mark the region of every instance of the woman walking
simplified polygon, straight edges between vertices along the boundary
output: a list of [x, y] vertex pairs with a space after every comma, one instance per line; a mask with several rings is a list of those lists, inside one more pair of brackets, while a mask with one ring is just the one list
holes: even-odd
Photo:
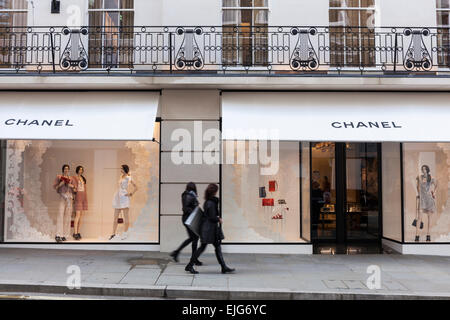
[[[197, 189], [194, 183], [191, 182], [186, 185], [186, 188], [181, 197], [182, 203], [182, 211], [183, 213], [182, 218], [182, 222], [186, 229], [188, 234], [188, 238], [174, 251], [169, 255], [175, 260], [173, 261], [178, 262], [178, 256], [181, 251], [192, 242], [192, 249], [191, 260], [197, 249], [199, 237], [184, 224], [189, 216], [199, 204], [197, 197]], [[198, 266], [203, 265], [199, 260], [195, 260], [194, 264]]]
[[217, 260], [221, 266], [221, 272], [226, 273], [236, 271], [226, 266], [221, 249], [221, 242], [224, 238], [221, 226], [223, 220], [220, 218], [219, 205], [219, 200], [216, 196], [218, 191], [218, 186], [215, 184], [209, 184], [205, 192], [205, 202], [203, 206], [204, 210], [204, 217], [200, 231], [201, 246], [197, 250], [192, 257], [189, 263], [185, 268], [185, 270], [193, 274], [197, 274], [198, 273], [193, 267], [198, 258], [205, 250], [208, 244], [213, 244], [215, 248], [215, 252]]

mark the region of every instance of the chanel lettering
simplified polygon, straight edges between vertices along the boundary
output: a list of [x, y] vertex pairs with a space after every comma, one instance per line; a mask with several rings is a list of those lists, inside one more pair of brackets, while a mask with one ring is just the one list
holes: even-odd
[[331, 123], [331, 127], [339, 129], [343, 128], [345, 129], [352, 128], [350, 129], [368, 128], [389, 129], [399, 129], [403, 127], [399, 125], [394, 122], [372, 122], [368, 121], [370, 122], [335, 122]]
[[59, 127], [70, 127], [74, 125], [69, 121], [71, 120], [41, 120], [19, 119], [9, 119], [4, 122], [4, 124], [10, 126], [15, 125], [20, 126], [18, 125], [27, 126], [42, 126], [42, 127], [46, 126], [50, 127], [52, 126]]

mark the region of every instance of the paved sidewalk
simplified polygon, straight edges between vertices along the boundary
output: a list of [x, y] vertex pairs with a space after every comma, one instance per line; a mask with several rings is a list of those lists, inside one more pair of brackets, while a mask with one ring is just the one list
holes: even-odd
[[[1, 248], [0, 253], [0, 292], [28, 292], [108, 296], [185, 298], [228, 299], [406, 299], [440, 298], [450, 299], [450, 257], [413, 256], [392, 254], [378, 255], [274, 255], [252, 254], [223, 254], [228, 265], [237, 269], [236, 273], [223, 275], [213, 253], [201, 256], [204, 266], [195, 268], [201, 273], [195, 276], [183, 271], [188, 258], [188, 252], [180, 256], [180, 263], [173, 262], [166, 253], [152, 252], [96, 251], [22, 249]], [[369, 276], [366, 269], [371, 265], [380, 266], [381, 272], [382, 288], [377, 290], [369, 290], [365, 284]], [[66, 286], [68, 277], [67, 268], [72, 265], [79, 266], [81, 270], [81, 290], [69, 290]]]

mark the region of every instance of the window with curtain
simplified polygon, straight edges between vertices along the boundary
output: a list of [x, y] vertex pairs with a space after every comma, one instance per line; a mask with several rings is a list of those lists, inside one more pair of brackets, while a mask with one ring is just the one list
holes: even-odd
[[223, 0], [222, 4], [223, 10], [223, 64], [228, 65], [261, 66], [267, 65], [268, 27], [268, 0]]
[[89, 64], [91, 68], [104, 68], [131, 67], [133, 63], [134, 15], [134, 0], [89, 0]]
[[450, 67], [450, 23], [449, 19], [450, 13], [450, 0], [436, 0], [438, 37], [437, 38], [439, 50], [438, 51], [438, 64], [441, 66], [445, 66]]
[[375, 13], [375, 0], [330, 0], [329, 16], [330, 26], [329, 30], [330, 44], [330, 55], [331, 65], [336, 66], [350, 66], [357, 67], [361, 66], [368, 67], [375, 65], [375, 55], [374, 51], [375, 43], [374, 25]]
[[27, 0], [0, 0], [0, 67], [6, 68], [17, 67], [22, 67], [25, 62], [25, 50], [23, 49], [26, 45], [27, 34], [26, 34], [28, 6]]

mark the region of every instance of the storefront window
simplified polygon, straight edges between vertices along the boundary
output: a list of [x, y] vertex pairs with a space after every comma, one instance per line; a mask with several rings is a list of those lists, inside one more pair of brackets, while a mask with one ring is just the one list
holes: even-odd
[[[222, 197], [224, 229], [226, 233], [225, 242], [252, 243], [302, 242], [300, 226], [301, 225], [300, 194], [301, 183], [300, 176], [301, 144], [297, 142], [279, 142], [278, 160], [272, 152], [271, 163], [256, 161], [245, 161], [259, 153], [262, 144], [254, 142], [237, 141], [234, 149], [229, 146], [235, 141], [225, 141], [225, 159], [229, 159], [228, 152], [234, 152], [235, 164], [224, 164], [222, 173], [223, 185]], [[272, 168], [271, 172], [262, 172], [261, 169], [270, 166]], [[303, 227], [309, 229], [309, 224]], [[305, 213], [309, 216], [309, 212]]]
[[383, 202], [382, 206], [383, 220], [383, 237], [391, 240], [402, 241], [402, 226], [401, 219], [402, 215], [401, 196], [401, 150], [400, 143], [382, 143], [382, 195]]
[[[105, 242], [158, 243], [159, 193], [159, 145], [150, 141], [80, 141], [48, 140], [9, 140], [3, 142], [5, 187], [5, 201], [4, 234], [6, 242], [55, 242], [57, 236], [66, 238], [66, 242], [87, 242], [92, 243]], [[77, 221], [81, 238], [77, 239], [74, 229]], [[81, 165], [83, 169], [82, 177], [77, 175], [77, 170]], [[68, 178], [64, 178], [63, 165], [68, 165], [65, 174]], [[77, 211], [81, 213], [79, 223], [77, 217]], [[129, 175], [124, 174], [121, 170], [128, 171]], [[124, 170], [124, 164], [129, 170]]]
[[449, 187], [450, 179], [450, 143], [404, 143], [403, 148], [404, 170], [403, 186], [404, 188], [404, 208], [405, 242], [450, 242], [450, 191]]

